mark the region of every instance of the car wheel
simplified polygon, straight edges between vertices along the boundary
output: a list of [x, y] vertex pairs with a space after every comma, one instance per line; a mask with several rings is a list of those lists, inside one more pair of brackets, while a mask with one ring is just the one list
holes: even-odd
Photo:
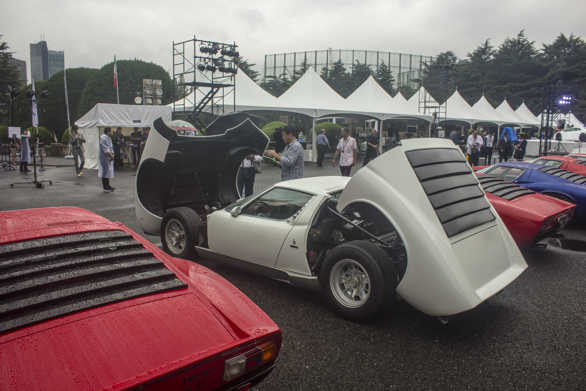
[[566, 196], [558, 193], [541, 193], [543, 194], [569, 203], [575, 204], [575, 202], [573, 200]]
[[366, 321], [381, 315], [391, 307], [395, 300], [395, 292], [397, 285], [397, 274], [391, 258], [380, 248], [371, 242], [363, 241], [354, 241], [337, 246], [329, 253], [325, 260], [321, 271], [320, 278], [326, 298], [333, 306], [336, 312], [345, 318], [356, 321]]
[[201, 219], [193, 209], [186, 207], [170, 209], [165, 215], [161, 224], [161, 239], [164, 251], [174, 257], [186, 259], [198, 256], [195, 247], [200, 241], [200, 229], [202, 225]]

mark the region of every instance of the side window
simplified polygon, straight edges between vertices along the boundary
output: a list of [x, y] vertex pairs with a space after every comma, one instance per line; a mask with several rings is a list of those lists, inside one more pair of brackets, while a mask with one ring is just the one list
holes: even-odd
[[304, 207], [313, 196], [309, 194], [293, 190], [276, 187], [256, 199], [243, 208], [241, 214], [279, 220], [283, 220], [288, 219]]
[[542, 165], [549, 166], [557, 168], [563, 163], [560, 161], [553, 160], [547, 159], [540, 159], [535, 162]]
[[497, 166], [493, 170], [486, 172], [489, 175], [493, 176], [512, 182], [522, 174], [525, 170], [517, 168], [510, 167], [504, 166]]

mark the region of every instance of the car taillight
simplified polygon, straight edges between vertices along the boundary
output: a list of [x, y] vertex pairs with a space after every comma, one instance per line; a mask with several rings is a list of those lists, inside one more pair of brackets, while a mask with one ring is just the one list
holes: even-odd
[[543, 232], [548, 230], [552, 228], [555, 224], [557, 215], [555, 216], [549, 217], [544, 220], [539, 230], [539, 232]]
[[275, 358], [278, 350], [276, 344], [272, 341], [264, 344], [259, 347], [256, 347], [246, 352], [225, 361], [225, 364], [223, 376], [223, 381], [229, 381], [255, 369], [267, 362]]

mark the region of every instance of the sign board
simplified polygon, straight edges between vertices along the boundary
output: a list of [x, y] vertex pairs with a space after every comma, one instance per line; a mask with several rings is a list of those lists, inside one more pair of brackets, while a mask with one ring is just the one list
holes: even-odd
[[8, 137], [11, 138], [14, 136], [15, 136], [18, 138], [20, 138], [21, 134], [21, 128], [19, 127], [8, 127]]
[[445, 131], [443, 130], [438, 130], [437, 133], [437, 137], [440, 138], [445, 138]]

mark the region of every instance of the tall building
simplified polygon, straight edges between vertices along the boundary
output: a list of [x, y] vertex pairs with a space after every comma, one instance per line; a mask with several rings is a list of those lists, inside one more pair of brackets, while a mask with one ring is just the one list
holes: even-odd
[[64, 51], [57, 51], [49, 50], [48, 54], [49, 64], [49, 78], [55, 74], [59, 72], [64, 70]]
[[14, 58], [10, 58], [9, 60], [9, 64], [16, 68], [17, 68], [21, 75], [20, 80], [22, 81], [22, 85], [25, 86], [28, 84], [27, 81], [27, 75], [26, 62], [22, 60], [19, 60]]
[[47, 80], [49, 77], [49, 57], [47, 43], [44, 41], [42, 41], [34, 44], [30, 44], [31, 68], [31, 76], [33, 81]]
[[329, 67], [335, 62], [341, 60], [348, 72], [352, 73], [357, 61], [362, 64], [369, 64], [375, 73], [383, 61], [390, 69], [395, 79], [394, 89], [404, 85], [408, 85], [414, 88], [418, 88], [418, 84], [412, 80], [419, 78], [425, 65], [433, 60], [432, 56], [361, 50], [330, 49], [323, 50], [265, 55], [263, 80], [267, 82], [267, 78], [278, 77], [283, 74], [287, 74], [288, 78], [292, 77], [295, 71], [301, 69], [303, 61], [313, 67], [317, 73], [321, 73], [323, 67]]

